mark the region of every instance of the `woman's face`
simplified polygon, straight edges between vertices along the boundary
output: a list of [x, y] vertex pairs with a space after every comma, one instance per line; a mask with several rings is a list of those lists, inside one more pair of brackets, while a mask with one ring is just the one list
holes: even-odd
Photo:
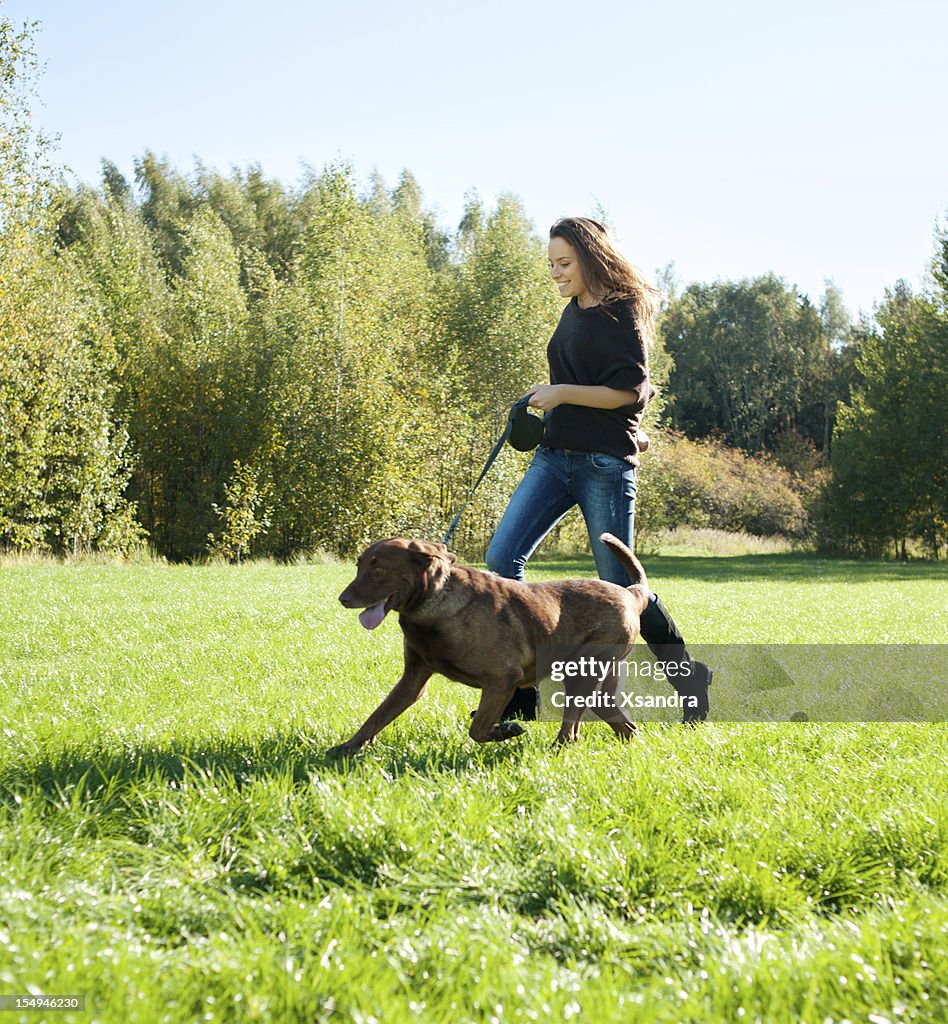
[[571, 298], [575, 296], [580, 306], [585, 307], [596, 303], [589, 291], [582, 274], [575, 250], [566, 240], [559, 237], [554, 237], [549, 240], [548, 251], [548, 260], [551, 276], [559, 291], [561, 297]]

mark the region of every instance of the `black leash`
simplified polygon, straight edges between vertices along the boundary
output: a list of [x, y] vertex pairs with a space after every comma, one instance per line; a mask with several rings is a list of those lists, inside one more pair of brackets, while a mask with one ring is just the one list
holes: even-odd
[[525, 410], [521, 415], [528, 415], [530, 419], [540, 423], [542, 422], [537, 418], [524, 413], [532, 394], [523, 397], [513, 404], [504, 430], [492, 450], [480, 475], [469, 493], [467, 498], [450, 525], [443, 539], [444, 544], [449, 544], [454, 534], [462, 515], [470, 503], [476, 490], [490, 469], [510, 435], [519, 410]]

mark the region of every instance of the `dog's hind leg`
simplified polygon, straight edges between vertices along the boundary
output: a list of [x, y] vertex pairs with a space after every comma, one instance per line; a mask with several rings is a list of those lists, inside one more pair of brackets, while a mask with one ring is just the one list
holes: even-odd
[[566, 707], [564, 711], [561, 727], [554, 742], [554, 746], [558, 747], [578, 740], [580, 733], [582, 716], [584, 712], [582, 708]]
[[585, 679], [578, 682], [570, 680], [564, 688], [563, 716], [560, 729], [554, 742], [554, 746], [558, 748], [563, 745], [577, 741], [580, 735], [581, 723], [585, 710], [585, 702], [589, 696], [591, 689]]
[[388, 695], [349, 741], [329, 749], [327, 754], [334, 757], [350, 755], [356, 753], [373, 741], [378, 733], [421, 697], [432, 674], [431, 669], [415, 656], [406, 645], [405, 650], [405, 663], [402, 676]]
[[593, 709], [596, 716], [607, 723], [612, 729], [618, 739], [625, 741], [632, 739], [637, 733], [636, 723], [631, 719], [622, 705], [623, 698], [620, 689], [620, 677], [616, 674], [611, 674], [604, 682], [599, 691], [610, 698], [610, 704]]

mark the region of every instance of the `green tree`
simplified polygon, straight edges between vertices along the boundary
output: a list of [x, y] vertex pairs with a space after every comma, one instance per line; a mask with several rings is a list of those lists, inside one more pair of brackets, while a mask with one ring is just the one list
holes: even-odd
[[837, 402], [846, 400], [849, 395], [848, 369], [852, 364], [849, 348], [852, 336], [852, 324], [840, 290], [830, 281], [826, 281], [824, 294], [820, 304], [820, 314], [825, 342], [818, 354], [818, 360], [814, 368], [815, 381], [822, 393], [817, 401], [805, 408], [798, 418], [801, 432], [813, 439], [824, 453], [829, 453]]
[[134, 507], [122, 496], [130, 474], [127, 432], [113, 420], [114, 386], [114, 354], [106, 330], [78, 287], [79, 274], [53, 255], [49, 241], [39, 237], [32, 248], [0, 249], [0, 544], [73, 555], [95, 549], [127, 550], [140, 542], [142, 532], [134, 521]]
[[32, 109], [36, 94], [39, 66], [33, 40], [36, 23], [27, 23], [18, 27], [5, 15], [0, 17], [0, 227], [8, 241], [18, 228], [34, 228], [38, 211], [46, 205], [54, 175], [49, 159], [50, 140], [35, 130]]
[[171, 553], [166, 546], [174, 511], [170, 505], [165, 478], [169, 396], [174, 394], [174, 381], [168, 382], [168, 360], [175, 343], [170, 333], [175, 299], [149, 230], [128, 188], [117, 187], [105, 164], [101, 194], [85, 187], [78, 188], [65, 215], [69, 229], [58, 228], [60, 240], [71, 239], [69, 250], [87, 279], [87, 292], [95, 295], [112, 337], [117, 357], [115, 373], [117, 415], [127, 426], [133, 450], [137, 453], [128, 490], [129, 498], [137, 503], [139, 518], [162, 555]]
[[114, 375], [116, 359], [112, 340], [74, 260], [56, 251], [52, 202], [56, 189], [47, 159], [47, 143], [33, 132], [30, 103], [35, 87], [36, 62], [30, 25], [17, 31], [6, 17], [0, 19], [0, 544], [72, 554], [95, 548], [125, 548], [137, 543], [141, 535], [123, 491], [128, 478], [127, 434], [114, 417]]
[[669, 408], [672, 424], [692, 437], [719, 435], [733, 445], [756, 452], [769, 446], [778, 430], [792, 426], [803, 407], [822, 397], [821, 373], [828, 344], [818, 312], [806, 298], [772, 274], [752, 280], [690, 285], [667, 309], [661, 321], [665, 345], [675, 364], [669, 382], [671, 397]]
[[182, 275], [188, 244], [186, 238], [187, 225], [200, 203], [187, 179], [171, 165], [155, 156], [151, 151], [147, 152], [135, 162], [135, 178], [142, 195], [140, 206], [142, 217], [152, 234], [153, 242], [169, 280]]
[[404, 231], [417, 236], [420, 239], [428, 266], [433, 271], [442, 271], [447, 268], [450, 257], [450, 236], [437, 226], [436, 219], [433, 213], [425, 208], [422, 191], [417, 181], [412, 173], [404, 169], [392, 194], [392, 208]]
[[855, 362], [860, 375], [849, 403], [839, 407], [832, 454], [832, 480], [827, 493], [827, 535], [847, 549], [878, 555], [890, 541], [900, 559], [908, 556], [907, 540], [918, 536], [935, 557], [945, 541], [948, 499], [944, 453], [948, 448], [944, 396], [948, 380], [948, 320], [943, 315], [939, 296], [914, 295], [906, 283], [900, 282], [887, 295], [877, 314], [878, 329], [865, 335]]
[[515, 196], [500, 196], [495, 210], [485, 218], [476, 198], [470, 201], [461, 225], [459, 251], [462, 257], [456, 283], [443, 317], [442, 368], [474, 416], [481, 417], [503, 411], [531, 385], [547, 379], [546, 346], [563, 307], [548, 278], [544, 247]]
[[209, 204], [229, 230], [234, 244], [241, 251], [253, 250], [262, 254], [275, 274], [282, 278], [288, 274], [300, 246], [301, 225], [293, 199], [279, 182], [266, 179], [259, 165], [253, 165], [245, 173], [235, 169], [228, 178], [199, 165], [193, 190], [200, 202]]
[[182, 251], [182, 274], [175, 284], [167, 331], [169, 344], [156, 354], [151, 369], [156, 378], [150, 385], [156, 394], [157, 431], [147, 457], [157, 469], [162, 484], [162, 516], [155, 529], [164, 529], [163, 546], [173, 558], [191, 558], [203, 551], [205, 539], [213, 523], [212, 502], [223, 498], [223, 485], [236, 461], [252, 454], [258, 427], [256, 420], [254, 357], [249, 338], [247, 301], [240, 282], [240, 262], [226, 227], [209, 207], [201, 207], [185, 230]]
[[232, 480], [224, 486], [224, 493], [227, 504], [222, 508], [212, 502], [212, 509], [221, 521], [221, 533], [211, 533], [208, 538], [211, 553], [239, 563], [249, 555], [254, 541], [259, 536], [266, 533], [271, 524], [270, 517], [272, 510], [265, 505], [271, 488], [259, 484], [256, 471], [238, 460], [235, 464]]
[[291, 282], [274, 293], [271, 317], [276, 339], [269, 391], [265, 446], [273, 485], [274, 535], [281, 554], [299, 548], [325, 547], [349, 551], [383, 532], [399, 532], [412, 521], [418, 498], [427, 501], [420, 465], [428, 450], [423, 440], [427, 395], [417, 353], [430, 324], [428, 276], [422, 239], [406, 219], [375, 196], [360, 197], [350, 167], [331, 167], [309, 182], [301, 205], [306, 218], [301, 249]]

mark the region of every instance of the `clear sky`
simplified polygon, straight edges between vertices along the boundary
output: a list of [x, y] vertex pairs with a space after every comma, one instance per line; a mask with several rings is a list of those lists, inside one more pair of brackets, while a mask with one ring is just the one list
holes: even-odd
[[605, 210], [628, 258], [650, 272], [673, 261], [680, 282], [732, 279], [773, 271], [817, 300], [828, 277], [838, 285], [851, 312], [867, 311], [900, 276], [918, 287], [933, 252], [935, 223], [948, 221], [948, 7], [946, 0], [738, 0], [590, 1], [314, 0], [166, 0], [145, 4], [114, 0], [5, 0], [0, 10], [16, 22], [39, 20], [37, 48], [46, 68], [40, 82], [39, 124], [59, 136], [58, 160], [83, 181], [97, 183], [103, 156], [131, 177], [134, 158], [149, 148], [189, 172], [197, 159], [222, 171], [258, 162], [266, 174], [294, 186], [307, 166], [348, 159], [363, 182], [376, 169], [393, 186], [403, 167], [413, 172], [444, 227], [455, 227], [470, 189], [490, 203], [501, 190], [518, 194], [541, 233], [557, 216]]

